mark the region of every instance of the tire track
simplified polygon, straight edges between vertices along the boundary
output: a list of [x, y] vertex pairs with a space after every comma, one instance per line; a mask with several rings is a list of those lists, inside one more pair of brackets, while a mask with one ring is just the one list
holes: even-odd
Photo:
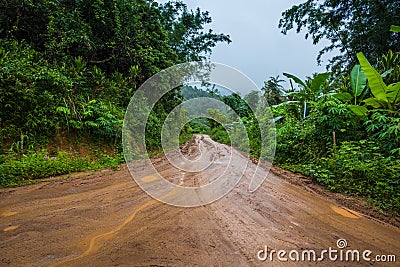
[[102, 243], [113, 238], [121, 229], [134, 220], [136, 216], [139, 212], [152, 205], [159, 202], [153, 199], [150, 199], [136, 209], [134, 213], [124, 220], [124, 222], [113, 229], [107, 232], [98, 234], [90, 238], [89, 245], [85, 251], [81, 254], [75, 257], [59, 261], [51, 264], [49, 267], [61, 266], [66, 264], [80, 259], [97, 252], [101, 247]]

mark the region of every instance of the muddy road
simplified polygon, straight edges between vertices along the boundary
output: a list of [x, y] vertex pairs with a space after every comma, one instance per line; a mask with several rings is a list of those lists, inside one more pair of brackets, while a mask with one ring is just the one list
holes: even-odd
[[[247, 183], [241, 183], [223, 198], [209, 205], [193, 208], [180, 208], [161, 203], [151, 198], [133, 181], [127, 168], [117, 171], [108, 170], [75, 174], [24, 187], [0, 190], [0, 266], [314, 266], [397, 266], [400, 261], [400, 232], [399, 228], [368, 218], [362, 214], [342, 207], [331, 200], [321, 197], [289, 183], [271, 173], [257, 191], [250, 194]], [[171, 166], [164, 157], [158, 156], [152, 160], [158, 171], [163, 173], [171, 182], [187, 186], [196, 186], [210, 182], [218, 168], [211, 166], [200, 171], [183, 174]], [[199, 156], [201, 145], [217, 162], [222, 162], [234, 151], [205, 137], [181, 150], [189, 159]], [[360, 262], [353, 262], [349, 250], [359, 250]], [[249, 171], [256, 166], [242, 156], [242, 162], [235, 162], [237, 166], [249, 164]], [[338, 239], [348, 244], [342, 249], [338, 248]], [[374, 259], [393, 261], [395, 255], [397, 262], [380, 262]], [[338, 252], [332, 252], [330, 261], [328, 252], [329, 248]], [[280, 254], [281, 261], [278, 257], [278, 250], [287, 251]], [[323, 262], [316, 262], [323, 254]], [[314, 261], [312, 250], [316, 256]], [[144, 180], [151, 178], [144, 176]]]

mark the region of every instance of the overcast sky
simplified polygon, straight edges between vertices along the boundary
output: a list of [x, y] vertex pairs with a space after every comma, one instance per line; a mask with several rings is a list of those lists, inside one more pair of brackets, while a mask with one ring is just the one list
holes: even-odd
[[[226, 64], [239, 70], [249, 77], [260, 87], [271, 76], [281, 75], [284, 71], [295, 75], [301, 78], [308, 76], [315, 72], [324, 72], [326, 63], [329, 58], [323, 56], [322, 66], [317, 66], [316, 59], [319, 50], [323, 48], [323, 44], [317, 45], [313, 45], [311, 40], [304, 40], [305, 33], [298, 34], [294, 31], [291, 31], [286, 35], [281, 34], [278, 25], [282, 12], [295, 4], [303, 3], [306, 0], [253, 0], [249, 1], [239, 0], [228, 1], [208, 0], [182, 0], [192, 9], [199, 7], [203, 10], [208, 10], [213, 20], [211, 27], [215, 32], [229, 34], [232, 40], [230, 44], [220, 44], [214, 48], [211, 60], [215, 62]], [[157, 1], [163, 3], [167, 1]]]

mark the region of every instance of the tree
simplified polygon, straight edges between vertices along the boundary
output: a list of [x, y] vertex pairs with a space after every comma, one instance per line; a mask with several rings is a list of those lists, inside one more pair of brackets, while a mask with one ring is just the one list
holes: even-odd
[[178, 0], [179, 1], [170, 1], [160, 7], [163, 19], [163, 24], [168, 33], [170, 45], [178, 55], [181, 61], [196, 61], [205, 60], [211, 54], [211, 50], [219, 42], [231, 42], [229, 35], [214, 33], [212, 29], [206, 30], [204, 29], [204, 25], [210, 24], [212, 21], [208, 11], [201, 11], [198, 7], [195, 11], [191, 10], [188, 10], [186, 4]]
[[290, 100], [281, 104], [291, 104], [295, 103], [300, 104], [303, 108], [302, 114], [302, 118], [305, 119], [308, 113], [308, 108], [307, 104], [311, 102], [316, 102], [322, 96], [323, 96], [326, 90], [323, 85], [326, 84], [329, 77], [331, 73], [324, 73], [316, 74], [311, 78], [306, 81], [303, 81], [299, 78], [291, 74], [283, 73], [284, 76], [288, 78], [293, 80], [300, 88], [296, 90], [291, 89], [294, 91], [286, 94]]
[[242, 99], [240, 95], [236, 93], [231, 93], [233, 94], [227, 95], [222, 97], [222, 101], [227, 105], [232, 108], [233, 111], [240, 117], [248, 117], [251, 113], [251, 111], [249, 107], [246, 102]]
[[263, 92], [264, 97], [270, 106], [271, 105], [276, 105], [281, 103], [286, 100], [283, 94], [284, 93], [284, 89], [281, 83], [285, 81], [281, 79], [280, 80], [279, 75], [275, 77], [270, 77], [268, 81], [264, 82], [264, 85], [261, 89]]
[[[215, 34], [211, 31], [203, 32], [203, 26], [211, 22], [208, 12], [186, 10], [186, 5], [175, 2], [166, 5], [172, 7], [176, 4], [179, 8], [169, 10], [168, 17], [164, 8], [152, 0], [87, 0], [83, 1], [65, 0], [19, 0], [5, 1], [1, 0], [0, 5], [0, 101], [0, 142], [4, 139], [10, 142], [28, 133], [35, 138], [50, 137], [64, 130], [87, 134], [109, 136], [119, 136], [124, 111], [136, 89], [149, 77], [161, 70], [186, 60], [204, 58], [219, 41], [231, 41], [223, 34]], [[168, 113], [181, 103], [182, 97], [178, 87], [163, 96], [153, 108], [150, 119], [152, 134], [160, 133], [162, 124]], [[156, 147], [160, 142], [152, 135], [150, 139]]]
[[337, 50], [341, 53], [329, 60], [328, 68], [339, 71], [343, 66], [347, 71], [357, 63], [356, 53], [361, 51], [370, 59], [372, 64], [376, 64], [379, 57], [390, 49], [394, 51], [400, 51], [400, 35], [389, 31], [392, 24], [396, 24], [400, 19], [400, 3], [396, 0], [325, 0], [321, 1], [315, 0], [308, 0], [300, 5], [295, 5], [282, 13], [282, 19], [278, 22], [283, 34], [285, 34], [296, 26], [297, 33], [304, 29], [307, 31], [305, 38], [311, 37], [315, 45], [323, 39], [328, 39], [331, 43], [320, 51], [317, 58], [318, 63], [320, 64], [322, 55], [333, 50]]
[[212, 19], [207, 11], [202, 11], [198, 8], [194, 11], [188, 10], [186, 4], [179, 1], [171, 2], [161, 5], [152, 0], [104, 0], [70, 1], [66, 0], [50, 1], [39, 0], [34, 3], [29, 0], [0, 1], [0, 29], [0, 39], [11, 38], [19, 41], [24, 40], [36, 50], [45, 52], [47, 59], [54, 61], [61, 61], [69, 57], [76, 57], [80, 56], [91, 65], [96, 65], [109, 75], [116, 71], [129, 75], [132, 66], [138, 66], [136, 75], [139, 83], [161, 70], [174, 64], [186, 61], [206, 59], [218, 42], [230, 42], [229, 36], [224, 34], [216, 34], [211, 30], [205, 31], [204, 26], [211, 23]]
[[7, 38], [27, 42], [37, 51], [43, 52], [47, 60], [55, 62], [65, 61], [79, 56], [91, 65], [95, 65], [110, 75], [116, 71], [129, 75], [132, 66], [139, 66], [136, 76], [140, 83], [160, 70], [174, 64], [177, 60], [177, 55], [167, 42], [168, 36], [161, 23], [161, 13], [157, 6], [146, 0], [131, 1], [127, 0], [111, 0], [99, 1], [95, 0], [79, 1], [69, 1], [65, 0], [53, 1], [47, 1], [41, 0], [34, 3], [28, 0], [0, 1], [0, 28], [4, 29], [0, 34], [1, 39]]

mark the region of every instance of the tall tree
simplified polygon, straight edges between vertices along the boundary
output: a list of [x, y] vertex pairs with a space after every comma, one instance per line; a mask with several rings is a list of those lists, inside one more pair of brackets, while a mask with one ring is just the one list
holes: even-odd
[[317, 58], [318, 63], [320, 64], [322, 55], [333, 50], [338, 50], [340, 53], [329, 60], [328, 67], [334, 70], [338, 70], [342, 67], [349, 69], [357, 62], [356, 53], [361, 51], [370, 59], [373, 64], [377, 63], [378, 57], [385, 53], [390, 49], [396, 51], [400, 51], [400, 36], [394, 33], [389, 31], [391, 24], [397, 24], [400, 20], [400, 2], [397, 0], [354, 0], [308, 0], [303, 3], [292, 7], [282, 13], [282, 17], [279, 23], [279, 26], [284, 34], [296, 27], [297, 34], [305, 28], [307, 32], [304, 38], [308, 39], [311, 35], [314, 44], [318, 43], [323, 39], [328, 39], [331, 43], [320, 51]]
[[84, 1], [56, 0], [52, 1], [38, 0], [34, 3], [29, 0], [15, 0], [11, 1], [0, 1], [0, 38], [8, 38], [25, 41], [38, 51], [44, 51], [48, 59], [59, 61], [63, 58], [82, 56], [90, 65], [96, 65], [109, 74], [116, 71], [128, 74], [133, 66], [139, 67], [137, 76], [141, 76], [142, 81], [162, 69], [180, 62], [206, 59], [218, 42], [231, 42], [228, 35], [215, 33], [210, 29], [205, 31], [204, 27], [212, 21], [208, 12], [198, 9], [194, 11], [187, 8], [186, 4], [179, 1], [172, 1], [162, 5], [152, 0], [88, 0]]
[[205, 31], [204, 26], [211, 23], [212, 21], [208, 11], [202, 11], [198, 8], [195, 10], [188, 10], [187, 5], [178, 0], [176, 1], [171, 1], [161, 6], [161, 10], [163, 18], [163, 24], [169, 35], [169, 42], [171, 46], [177, 53], [181, 61], [197, 61], [206, 59], [211, 54], [211, 50], [219, 42], [231, 42], [229, 35], [214, 33], [212, 29], [206, 30]]
[[[108, 135], [115, 134], [119, 130], [109, 131], [113, 122], [121, 122], [123, 112], [135, 90], [148, 78], [162, 69], [186, 60], [200, 59], [209, 54], [218, 41], [230, 41], [226, 35], [203, 30], [203, 26], [211, 22], [208, 12], [188, 10], [184, 4], [170, 10], [167, 17], [165, 7], [152, 0], [79, 0], [0, 0], [0, 103], [0, 142], [5, 135], [12, 139], [28, 132], [40, 136], [44, 135], [43, 129], [48, 129], [45, 135], [50, 136], [60, 129], [77, 130], [88, 133], [92, 128], [100, 129]], [[160, 133], [163, 120], [172, 109], [180, 103], [182, 98], [178, 88], [163, 96], [153, 109], [150, 128], [153, 134]], [[7, 114], [19, 114], [16, 116], [7, 116]], [[158, 145], [158, 139], [151, 139]], [[167, 6], [175, 6], [175, 2]]]
[[29, 0], [14, 0], [12, 1], [0, 1], [0, 29], [0, 38], [8, 38], [27, 42], [37, 51], [42, 51], [48, 60], [58, 62], [80, 56], [91, 65], [95, 65], [110, 75], [116, 71], [128, 74], [132, 66], [138, 66], [139, 75], [142, 81], [161, 69], [172, 65], [177, 59], [177, 55], [166, 41], [169, 37], [161, 24], [161, 14], [156, 4], [146, 0], [106, 0], [102, 1], [96, 0], [79, 1], [61, 0], [48, 1], [40, 0], [33, 2]]
[[281, 79], [280, 79], [279, 75], [275, 77], [270, 77], [268, 81], [264, 82], [264, 86], [261, 89], [265, 98], [269, 105], [276, 105], [281, 103], [286, 100], [285, 99], [284, 95], [284, 89], [282, 85], [280, 84], [285, 81]]

